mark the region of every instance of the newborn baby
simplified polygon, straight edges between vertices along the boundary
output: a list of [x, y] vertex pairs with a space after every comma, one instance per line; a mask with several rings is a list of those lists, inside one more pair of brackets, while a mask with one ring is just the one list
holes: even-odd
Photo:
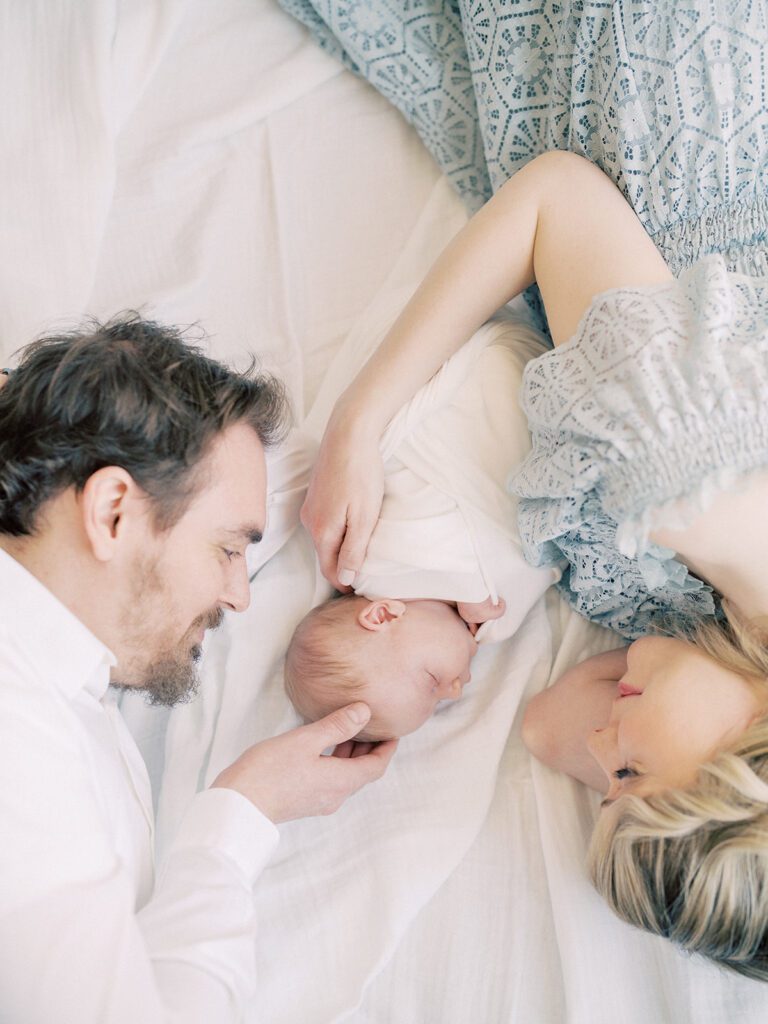
[[469, 665], [479, 643], [497, 643], [513, 635], [546, 589], [560, 576], [556, 569], [531, 567], [523, 557], [516, 527], [517, 500], [506, 489], [507, 476], [522, 461], [530, 447], [526, 421], [516, 401], [526, 361], [543, 350], [539, 336], [518, 319], [491, 320], [442, 368], [392, 420], [383, 439], [384, 492], [379, 518], [353, 586], [357, 595], [334, 598], [312, 610], [298, 626], [286, 657], [286, 690], [298, 712], [312, 720], [357, 698], [368, 702], [373, 715], [361, 739], [400, 738], [423, 724], [441, 700], [456, 700], [469, 678]]
[[403, 736], [418, 729], [432, 714], [440, 701], [458, 699], [470, 677], [470, 664], [478, 646], [474, 636], [479, 622], [503, 615], [504, 604], [455, 605], [441, 600], [369, 599], [353, 594], [335, 597], [313, 609], [297, 627], [286, 655], [285, 686], [292, 703], [304, 717], [313, 721], [354, 700], [364, 700], [372, 710], [371, 718], [365, 730], [356, 739], [375, 741]]

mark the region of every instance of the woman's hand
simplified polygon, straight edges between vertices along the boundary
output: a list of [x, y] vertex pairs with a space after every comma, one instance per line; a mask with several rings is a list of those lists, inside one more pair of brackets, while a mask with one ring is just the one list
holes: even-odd
[[306, 499], [301, 511], [301, 520], [313, 540], [324, 576], [339, 590], [349, 591], [363, 563], [369, 540], [377, 521], [382, 503], [384, 474], [377, 436], [373, 434], [365, 435], [348, 423], [344, 425], [330, 424], [324, 436], [310, 482]]
[[523, 741], [530, 752], [539, 760], [551, 767], [575, 778], [598, 792], [607, 793], [610, 781], [588, 749], [587, 742], [593, 732], [607, 725], [617, 693], [617, 684], [627, 671], [627, 646], [593, 656], [568, 669], [558, 680], [533, 698], [526, 707], [522, 730]]

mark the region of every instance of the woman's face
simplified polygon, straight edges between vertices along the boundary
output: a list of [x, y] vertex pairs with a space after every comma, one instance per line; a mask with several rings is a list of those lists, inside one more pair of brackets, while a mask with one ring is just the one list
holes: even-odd
[[753, 685], [740, 675], [726, 669], [692, 645], [673, 638], [647, 637], [634, 642], [626, 651], [626, 671], [618, 681], [607, 724], [593, 731], [587, 740], [587, 748], [608, 778], [607, 802], [628, 791], [643, 794], [670, 786], [684, 786], [692, 782], [700, 765], [711, 758], [718, 750], [736, 739], [766, 707]]

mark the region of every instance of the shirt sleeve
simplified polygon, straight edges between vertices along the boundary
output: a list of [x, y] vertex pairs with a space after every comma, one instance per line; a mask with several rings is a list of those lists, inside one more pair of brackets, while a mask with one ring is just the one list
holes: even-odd
[[0, 848], [0, 1019], [20, 1024], [164, 1024], [225, 1024], [239, 1020], [254, 984], [255, 921], [252, 886], [277, 843], [277, 829], [240, 794], [222, 788], [197, 794], [168, 853], [151, 898], [137, 914], [135, 872], [117, 853], [103, 802], [91, 777], [97, 763], [89, 758], [88, 737], [66, 703], [35, 687], [33, 678], [4, 673], [0, 664], [0, 716], [3, 738], [0, 748], [0, 819], [3, 833]]
[[[237, 1011], [253, 993], [255, 976], [254, 955], [255, 920], [252, 888], [277, 844], [277, 828], [242, 795], [233, 790], [217, 788], [196, 794], [159, 874], [153, 897], [137, 916], [158, 985], [183, 1021], [226, 1021], [238, 1019]], [[216, 1003], [225, 996], [221, 1009]], [[204, 1008], [206, 998], [210, 1000], [209, 1008]]]

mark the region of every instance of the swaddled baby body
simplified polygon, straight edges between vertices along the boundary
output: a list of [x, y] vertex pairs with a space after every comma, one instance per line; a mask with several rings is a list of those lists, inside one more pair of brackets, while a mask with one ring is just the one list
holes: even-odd
[[[314, 608], [297, 627], [286, 655], [285, 686], [292, 703], [303, 716], [313, 720], [354, 700], [364, 700], [371, 709], [371, 720], [357, 739], [374, 741], [404, 736], [422, 726], [441, 701], [458, 699], [470, 678], [470, 664], [478, 646], [475, 636], [477, 622], [502, 615], [504, 603], [458, 606], [442, 600], [412, 600], [382, 599], [372, 600], [353, 594], [338, 596]], [[460, 617], [459, 608], [469, 621]]]
[[526, 360], [542, 352], [541, 338], [527, 325], [511, 317], [488, 322], [393, 419], [381, 443], [385, 477], [380, 515], [354, 583], [355, 595], [334, 598], [312, 610], [298, 626], [286, 657], [286, 691], [300, 714], [312, 720], [357, 698], [367, 701], [373, 713], [362, 739], [397, 738], [413, 731], [428, 719], [440, 701], [457, 699], [469, 678], [469, 664], [479, 643], [497, 642], [512, 636], [548, 586], [560, 576], [556, 569], [531, 567], [524, 561], [516, 528], [517, 501], [506, 489], [507, 478], [529, 452], [529, 431], [516, 401]]

